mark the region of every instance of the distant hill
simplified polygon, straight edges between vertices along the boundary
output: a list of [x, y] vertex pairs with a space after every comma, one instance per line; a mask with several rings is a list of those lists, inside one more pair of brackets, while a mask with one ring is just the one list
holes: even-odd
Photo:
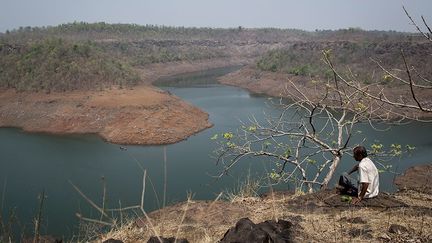
[[312, 78], [331, 78], [333, 74], [329, 67], [323, 62], [323, 51], [328, 52], [333, 63], [342, 74], [361, 80], [365, 83], [377, 82], [386, 83], [391, 81], [377, 64], [373, 60], [379, 61], [384, 67], [392, 71], [401, 75], [405, 75], [405, 69], [401, 53], [401, 49], [407, 58], [408, 65], [415, 67], [417, 74], [430, 79], [432, 78], [432, 59], [430, 55], [432, 52], [432, 46], [429, 42], [413, 41], [408, 41], [403, 39], [399, 41], [337, 41], [307, 42], [295, 43], [288, 47], [272, 50], [263, 55], [255, 64], [258, 69], [263, 71], [282, 72], [298, 76], [304, 76]]
[[[278, 29], [274, 28], [250, 29], [241, 27], [228, 29], [210, 28], [190, 28], [147, 25], [74, 22], [51, 27], [23, 27], [0, 34], [0, 87], [15, 88], [19, 90], [48, 90], [102, 89], [111, 85], [127, 86], [137, 84], [140, 80], [132, 68], [144, 68], [151, 63], [190, 62], [217, 58], [253, 60], [260, 57], [256, 67], [262, 70], [292, 73], [296, 75], [326, 75], [327, 70], [320, 63], [320, 51], [326, 49], [332, 50], [336, 62], [345, 65], [352, 65], [352, 69], [359, 72], [366, 71], [365, 77], [370, 74], [369, 57], [376, 54], [391, 62], [395, 61], [394, 47], [420, 45], [416, 35], [391, 31], [365, 31], [354, 28], [335, 30], [319, 30], [312, 32], [293, 29]], [[412, 50], [421, 50], [422, 46], [408, 48]], [[416, 56], [415, 60], [421, 63], [421, 59]]]
[[86, 42], [74, 43], [60, 39], [46, 39], [48, 40], [37, 41], [33, 43], [19, 44], [0, 42], [0, 86], [22, 90], [29, 90], [62, 91], [80, 89], [102, 89], [107, 86], [113, 85], [124, 86], [131, 86], [135, 84], [139, 81], [138, 75], [132, 70], [130, 66], [111, 57], [100, 48], [91, 42]]
[[32, 27], [28, 26], [8, 31], [1, 36], [4, 38], [10, 38], [16, 41], [34, 39], [42, 39], [48, 37], [58, 37], [76, 40], [86, 40], [125, 41], [148, 40], [202, 40], [227, 41], [244, 41], [267, 42], [277, 42], [297, 40], [302, 39], [309, 35], [309, 32], [295, 29], [278, 29], [274, 28], [248, 29], [240, 27], [223, 29], [219, 28], [172, 27], [168, 26], [147, 25], [125, 24], [110, 24], [102, 22], [97, 23], [75, 22], [63, 24], [57, 26], [41, 27]]

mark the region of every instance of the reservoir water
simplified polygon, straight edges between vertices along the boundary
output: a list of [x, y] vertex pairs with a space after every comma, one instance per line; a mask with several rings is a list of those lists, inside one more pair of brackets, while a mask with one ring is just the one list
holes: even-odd
[[[81, 189], [86, 195], [97, 203], [102, 204], [103, 185], [105, 182], [107, 193], [106, 201], [111, 207], [135, 205], [140, 202], [142, 184], [143, 168], [147, 171], [148, 180], [145, 197], [145, 207], [147, 211], [157, 209], [163, 205], [185, 200], [188, 193], [192, 193], [194, 199], [214, 199], [221, 191], [234, 188], [247, 174], [258, 175], [269, 169], [268, 163], [257, 160], [244, 161], [234, 168], [229, 175], [216, 180], [212, 177], [223, 169], [216, 165], [212, 153], [218, 146], [210, 139], [214, 134], [236, 130], [240, 125], [239, 120], [246, 121], [253, 115], [259, 119], [263, 118], [263, 112], [277, 113], [278, 109], [268, 104], [269, 98], [253, 95], [243, 89], [216, 84], [216, 77], [230, 71], [230, 69], [220, 69], [183, 75], [161, 80], [158, 84], [164, 89], [180, 97], [207, 112], [214, 126], [176, 144], [164, 146], [121, 146], [108, 143], [93, 135], [59, 136], [25, 133], [18, 129], [0, 128], [0, 205], [4, 218], [14, 210], [21, 227], [32, 233], [32, 221], [37, 212], [39, 194], [44, 191], [46, 195], [43, 213], [44, 217], [41, 233], [69, 237], [77, 232], [78, 222], [76, 212], [88, 217], [98, 218], [98, 214], [90, 208], [88, 204], [71, 186], [71, 182]], [[364, 125], [362, 131], [369, 144], [375, 141], [388, 145], [394, 143], [414, 145], [416, 149], [411, 156], [405, 156], [395, 161], [394, 167], [400, 172], [413, 165], [431, 162], [432, 139], [431, 138], [432, 124], [424, 123], [411, 123], [406, 125], [394, 127], [385, 132], [377, 132]], [[394, 191], [395, 187], [391, 183], [394, 176], [390, 174], [381, 174], [381, 190]], [[351, 157], [344, 157], [338, 172], [349, 170], [355, 163]], [[280, 189], [287, 189], [288, 185], [283, 185]], [[166, 185], [166, 197], [163, 192]]]

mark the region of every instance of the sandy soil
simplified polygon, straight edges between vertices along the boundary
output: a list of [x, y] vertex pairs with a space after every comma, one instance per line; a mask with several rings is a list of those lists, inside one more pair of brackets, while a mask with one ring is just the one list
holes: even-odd
[[149, 65], [138, 70], [142, 76], [143, 84], [129, 89], [122, 89], [114, 88], [102, 91], [78, 91], [46, 94], [42, 92], [16, 92], [10, 89], [6, 90], [0, 90], [0, 127], [18, 127], [29, 132], [40, 132], [58, 134], [79, 134], [88, 133], [97, 134], [109, 142], [121, 144], [140, 144], [144, 145], [157, 144], [168, 144], [180, 141], [196, 133], [212, 126], [208, 120], [208, 114], [186, 102], [151, 85], [156, 80], [161, 77], [213, 68], [243, 64], [243, 60], [227, 60], [219, 59], [193, 63], [185, 62]]

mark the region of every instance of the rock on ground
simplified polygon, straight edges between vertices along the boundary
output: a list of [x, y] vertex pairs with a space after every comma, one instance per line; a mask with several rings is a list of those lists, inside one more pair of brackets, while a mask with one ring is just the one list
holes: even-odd
[[249, 243], [263, 243], [272, 242], [277, 243], [292, 242], [291, 235], [291, 229], [293, 225], [291, 222], [283, 220], [276, 221], [272, 220], [268, 220], [264, 222], [258, 224], [254, 224], [249, 218], [243, 218], [238, 221], [236, 225], [227, 231], [223, 237], [220, 242], [223, 243], [240, 242]]

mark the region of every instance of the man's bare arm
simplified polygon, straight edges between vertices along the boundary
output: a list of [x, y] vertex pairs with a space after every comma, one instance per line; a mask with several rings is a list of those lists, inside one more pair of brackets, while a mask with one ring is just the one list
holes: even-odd
[[361, 184], [360, 182], [360, 191], [361, 189], [360, 193], [357, 198], [353, 198], [352, 203], [352, 204], [356, 204], [362, 200], [363, 200], [364, 197], [367, 191], [367, 189], [370, 183], [366, 183], [362, 182]]
[[361, 201], [364, 197], [367, 191], [367, 189], [370, 183], [366, 183], [362, 182], [361, 184], [360, 182], [361, 188], [361, 190], [359, 195], [358, 196], [358, 197]]
[[359, 169], [359, 165], [358, 164], [354, 166], [348, 173], [350, 175]]

